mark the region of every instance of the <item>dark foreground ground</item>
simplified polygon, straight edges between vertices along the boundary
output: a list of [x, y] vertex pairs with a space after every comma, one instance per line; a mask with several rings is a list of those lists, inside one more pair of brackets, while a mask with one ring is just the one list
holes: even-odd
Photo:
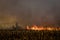
[[0, 40], [60, 40], [60, 31], [35, 31], [29, 30], [31, 31], [26, 30], [16, 31], [18, 30], [12, 31], [14, 30], [0, 30]]

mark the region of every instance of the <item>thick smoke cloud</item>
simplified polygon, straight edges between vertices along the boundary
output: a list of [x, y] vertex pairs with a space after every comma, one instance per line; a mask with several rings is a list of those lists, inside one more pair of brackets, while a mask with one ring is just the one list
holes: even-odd
[[[52, 24], [56, 24], [60, 23], [60, 0], [0, 0], [0, 24], [3, 23], [15, 23], [16, 21], [20, 23], [22, 25], [28, 25], [31, 24], [29, 25], [34, 24], [41, 24], [45, 23]], [[59, 20], [59, 21], [58, 22], [58, 20]]]

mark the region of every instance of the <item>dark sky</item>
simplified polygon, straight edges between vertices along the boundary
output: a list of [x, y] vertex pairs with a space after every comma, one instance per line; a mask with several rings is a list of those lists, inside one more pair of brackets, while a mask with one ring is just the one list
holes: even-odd
[[[41, 24], [45, 23], [52, 24], [57, 23], [55, 24], [60, 23], [60, 0], [0, 0], [0, 24], [4, 24], [2, 23], [8, 24], [9, 23], [14, 24], [16, 21], [22, 25], [35, 24]], [[59, 20], [59, 21], [58, 22], [58, 20]]]

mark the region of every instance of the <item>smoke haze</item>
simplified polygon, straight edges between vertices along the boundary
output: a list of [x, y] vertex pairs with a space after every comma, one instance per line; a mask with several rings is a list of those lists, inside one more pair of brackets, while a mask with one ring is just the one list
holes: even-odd
[[31, 24], [29, 25], [36, 24], [41, 24], [45, 23], [52, 24], [59, 24], [60, 22], [60, 0], [0, 0], [0, 24], [4, 24], [4, 23], [8, 24], [9, 23], [14, 24], [16, 22], [20, 23], [22, 25], [28, 25]]

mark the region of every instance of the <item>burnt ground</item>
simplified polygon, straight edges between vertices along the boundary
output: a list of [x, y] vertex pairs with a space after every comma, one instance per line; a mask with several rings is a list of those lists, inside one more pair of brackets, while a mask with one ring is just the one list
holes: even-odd
[[38, 31], [26, 30], [0, 30], [0, 40], [60, 40], [60, 31]]

